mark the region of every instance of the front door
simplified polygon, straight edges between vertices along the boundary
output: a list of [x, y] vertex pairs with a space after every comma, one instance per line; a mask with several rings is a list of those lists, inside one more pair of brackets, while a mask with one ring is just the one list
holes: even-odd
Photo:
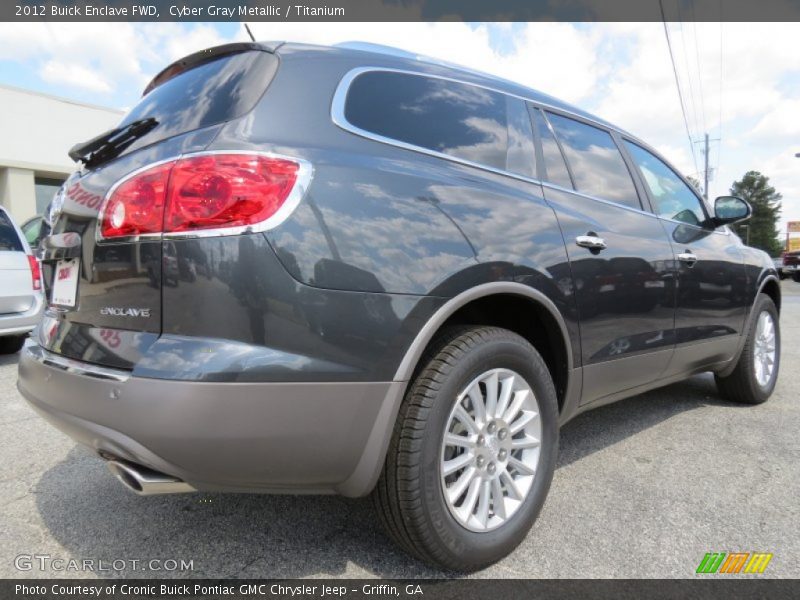
[[654, 209], [671, 239], [674, 248], [678, 278], [676, 317], [676, 352], [666, 375], [675, 375], [732, 358], [738, 346], [738, 338], [744, 327], [748, 303], [746, 275], [740, 243], [727, 227], [709, 228], [708, 210], [699, 195], [664, 162], [647, 150], [627, 140], [625, 145], [642, 176]]

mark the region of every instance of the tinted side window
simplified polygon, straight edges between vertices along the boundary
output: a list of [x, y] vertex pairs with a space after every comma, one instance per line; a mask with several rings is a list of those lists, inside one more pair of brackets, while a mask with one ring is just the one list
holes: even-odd
[[2, 211], [0, 211], [0, 251], [23, 251], [23, 248], [15, 229], [11, 223], [7, 215]]
[[42, 219], [37, 218], [20, 227], [26, 240], [29, 244], [34, 244], [38, 238], [41, 230], [42, 224]]
[[49, 235], [49, 227], [42, 217], [36, 217], [21, 227], [22, 232], [28, 243], [32, 248], [36, 248], [45, 236]]
[[535, 152], [531, 122], [525, 103], [518, 98], [507, 96], [508, 134], [507, 170], [516, 173], [532, 178], [536, 178]]
[[359, 128], [378, 135], [495, 168], [505, 170], [507, 166], [508, 144], [508, 127], [505, 95], [474, 86], [428, 77], [403, 73], [374, 71], [361, 74], [351, 83], [345, 105], [345, 117], [349, 123]]
[[609, 133], [598, 128], [558, 115], [548, 113], [548, 117], [562, 145], [578, 191], [639, 209], [641, 205], [633, 181], [622, 156], [613, 139]]
[[637, 145], [625, 140], [625, 144], [633, 159], [639, 168], [655, 204], [655, 210], [659, 216], [694, 225], [699, 225], [705, 221], [706, 217], [699, 198], [669, 166], [649, 152]]
[[552, 134], [540, 110], [534, 109], [533, 114], [541, 145], [545, 172], [545, 180], [555, 184], [569, 189], [573, 189], [572, 182], [565, 162], [556, 140]]

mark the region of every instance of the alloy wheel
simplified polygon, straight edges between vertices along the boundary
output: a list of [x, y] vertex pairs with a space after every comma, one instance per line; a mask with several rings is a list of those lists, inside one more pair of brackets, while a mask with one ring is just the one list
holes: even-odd
[[763, 311], [759, 314], [756, 327], [754, 349], [754, 360], [753, 362], [756, 380], [762, 388], [767, 386], [771, 380], [775, 366], [776, 352], [776, 345], [775, 324], [772, 315], [767, 311]]
[[512, 370], [500, 368], [486, 371], [472, 380], [459, 394], [449, 415], [442, 443], [440, 463], [440, 475], [444, 497], [451, 514], [463, 527], [476, 532], [486, 532], [497, 528], [510, 519], [524, 502], [533, 485], [539, 461], [542, 427], [537, 400], [531, 387], [522, 376]]

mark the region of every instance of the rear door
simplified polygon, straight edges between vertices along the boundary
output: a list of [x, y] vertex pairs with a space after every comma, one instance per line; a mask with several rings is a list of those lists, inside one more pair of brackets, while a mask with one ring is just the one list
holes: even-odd
[[[101, 240], [98, 231], [105, 199], [120, 183], [153, 166], [208, 147], [224, 123], [247, 114], [262, 95], [277, 69], [277, 58], [270, 53], [242, 44], [224, 51], [202, 53], [177, 62], [156, 78], [157, 84], [125, 117], [119, 127], [154, 120], [156, 125], [122, 147], [83, 157], [86, 166], [67, 180], [54, 201], [51, 213], [52, 233], [41, 242], [48, 307], [40, 332], [39, 342], [50, 351], [80, 360], [130, 370], [161, 333], [162, 283], [164, 259], [159, 235]], [[151, 199], [159, 195], [145, 179], [133, 190], [135, 211], [143, 219], [156, 212]]]
[[10, 314], [23, 312], [31, 308], [35, 299], [33, 293], [30, 265], [26, 250], [15, 227], [10, 218], [4, 210], [0, 208], [0, 283], [0, 316]]
[[556, 211], [569, 256], [578, 307], [584, 380], [582, 403], [588, 403], [655, 380], [661, 376], [673, 352], [675, 299], [672, 247], [658, 219], [643, 209], [641, 190], [618, 146], [618, 139], [607, 130], [575, 118], [534, 109], [533, 114], [544, 169], [540, 175], [545, 182], [545, 197]]
[[640, 173], [655, 212], [672, 239], [678, 274], [676, 321], [676, 353], [670, 365], [667, 375], [696, 370], [703, 366], [731, 358], [738, 347], [738, 336], [742, 333], [748, 305], [748, 289], [742, 249], [739, 240], [725, 227], [717, 228], [709, 227], [707, 209], [699, 194], [666, 163], [649, 151], [631, 141], [625, 140], [625, 146]]

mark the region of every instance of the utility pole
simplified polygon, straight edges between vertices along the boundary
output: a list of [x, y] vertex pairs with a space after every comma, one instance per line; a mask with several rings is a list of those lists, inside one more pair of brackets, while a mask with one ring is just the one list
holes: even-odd
[[708, 200], [709, 186], [709, 182], [712, 178], [712, 171], [709, 166], [709, 153], [710, 149], [709, 147], [711, 142], [719, 142], [721, 138], [709, 138], [709, 134], [705, 132], [703, 140], [694, 141], [695, 144], [703, 144], [704, 164], [704, 179], [703, 196], [705, 200]]

